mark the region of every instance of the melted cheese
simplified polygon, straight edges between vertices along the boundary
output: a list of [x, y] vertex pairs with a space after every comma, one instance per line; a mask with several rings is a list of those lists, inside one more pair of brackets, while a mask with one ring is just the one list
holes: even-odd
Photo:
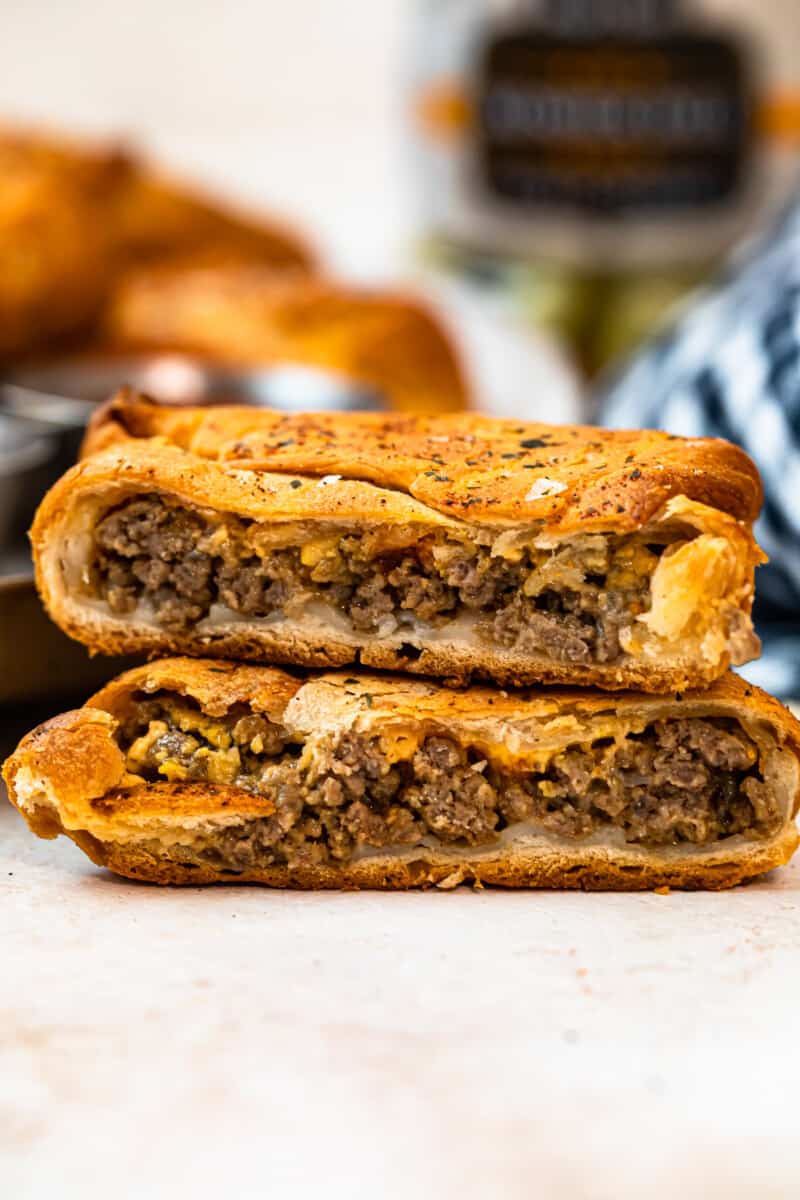
[[[162, 701], [169, 714], [169, 722], [158, 720], [151, 721], [146, 731], [132, 743], [127, 753], [126, 766], [129, 771], [141, 775], [153, 762], [148, 759], [153, 744], [174, 728], [188, 735], [196, 734], [209, 744], [193, 750], [194, 759], [206, 759], [206, 776], [211, 783], [232, 783], [241, 770], [240, 750], [233, 745], [230, 731], [223, 723], [183, 704], [177, 699], [170, 698]], [[173, 755], [158, 760], [158, 773], [170, 781], [186, 780], [190, 774], [190, 767]]]
[[494, 765], [509, 772], [532, 771], [545, 771], [554, 756], [563, 750], [565, 746], [526, 749], [524, 753], [511, 749], [504, 742], [490, 741], [480, 738], [457, 737], [454, 731], [436, 726], [426, 727], [417, 727], [380, 731], [380, 746], [389, 764], [410, 761], [427, 736], [435, 736], [456, 738], [462, 746], [468, 746], [476, 750]]
[[314, 567], [323, 559], [335, 554], [341, 539], [339, 534], [311, 540], [302, 545], [300, 552], [300, 559], [303, 565], [309, 567]]
[[380, 746], [389, 764], [410, 760], [418, 749], [426, 734], [424, 730], [419, 729], [413, 732], [409, 730], [392, 730], [382, 733], [380, 737]]

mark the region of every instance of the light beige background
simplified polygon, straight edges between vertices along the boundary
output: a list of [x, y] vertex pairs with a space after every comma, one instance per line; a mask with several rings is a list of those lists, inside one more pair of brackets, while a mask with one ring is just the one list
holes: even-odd
[[169, 162], [254, 201], [274, 204], [314, 229], [335, 260], [353, 270], [376, 275], [399, 248], [409, 225], [402, 151], [402, 48], [409, 7], [403, 0], [169, 0], [2, 0], [0, 7], [0, 114], [98, 132], [121, 132], [147, 145]]

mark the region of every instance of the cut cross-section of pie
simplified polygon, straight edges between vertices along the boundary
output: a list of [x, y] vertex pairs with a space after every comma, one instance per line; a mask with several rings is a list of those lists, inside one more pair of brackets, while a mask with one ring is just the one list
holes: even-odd
[[800, 783], [800, 726], [780, 704], [733, 675], [683, 697], [567, 690], [508, 693], [487, 688], [456, 691], [411, 678], [338, 672], [301, 680], [277, 669], [182, 658], [158, 662], [123, 674], [81, 708], [50, 720], [27, 736], [4, 768], [11, 798], [40, 837], [68, 834], [93, 860], [122, 875], [162, 883], [256, 882], [274, 886], [398, 888], [472, 880], [509, 886], [635, 889], [656, 887], [717, 888], [729, 886], [787, 862], [798, 843], [794, 820]]
[[205, 654], [326, 668], [354, 663], [463, 681], [473, 677], [517, 685], [547, 682], [660, 691], [702, 684], [758, 654], [750, 619], [755, 564], [762, 560], [750, 528], [762, 499], [757, 471], [744, 453], [724, 441], [676, 439], [664, 434], [518, 424], [469, 415], [420, 418], [366, 414], [288, 416], [237, 408], [172, 410], [129, 399], [109, 407], [88, 436], [89, 455], [49, 492], [32, 531], [39, 587], [52, 617], [70, 634], [98, 651]]

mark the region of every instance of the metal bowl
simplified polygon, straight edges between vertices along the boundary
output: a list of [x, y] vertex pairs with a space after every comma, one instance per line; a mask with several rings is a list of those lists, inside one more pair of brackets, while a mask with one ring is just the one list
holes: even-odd
[[168, 404], [236, 403], [291, 411], [350, 410], [372, 410], [386, 407], [381, 393], [337, 371], [289, 362], [265, 366], [239, 367], [184, 354], [152, 354], [135, 356], [85, 355], [26, 366], [7, 373], [0, 389], [0, 409], [67, 428], [83, 427], [93, 408], [123, 386], [130, 386]]
[[96, 407], [123, 386], [130, 386], [168, 404], [236, 403], [289, 411], [351, 411], [383, 409], [383, 395], [337, 372], [293, 363], [281, 363], [265, 367], [239, 368], [186, 355], [150, 354], [135, 356], [99, 355], [72, 357], [14, 369], [0, 384], [0, 555], [0, 574], [8, 573], [10, 555], [16, 568], [24, 548], [24, 532], [44, 491], [75, 461], [87, 422]]
[[50, 478], [49, 467], [57, 453], [58, 442], [56, 437], [46, 435], [29, 422], [0, 412], [0, 547], [24, 547], [24, 537], [31, 514]]

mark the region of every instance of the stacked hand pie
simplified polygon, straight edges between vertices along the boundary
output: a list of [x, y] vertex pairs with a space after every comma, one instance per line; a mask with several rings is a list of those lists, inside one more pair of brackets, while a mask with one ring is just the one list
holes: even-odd
[[125, 394], [105, 406], [88, 433], [83, 459], [45, 497], [32, 531], [39, 589], [53, 620], [94, 651], [177, 655], [124, 674], [78, 710], [55, 718], [30, 734], [5, 766], [10, 795], [37, 834], [71, 836], [95, 861], [131, 877], [170, 883], [234, 880], [303, 887], [453, 885], [465, 879], [518, 886], [624, 888], [728, 886], [788, 861], [797, 843], [794, 821], [800, 783], [800, 727], [778, 703], [727, 671], [759, 652], [750, 621], [754, 568], [762, 558], [750, 528], [762, 501], [758, 475], [747, 456], [724, 441], [678, 439], [664, 434], [522, 424], [473, 416], [287, 415], [235, 408], [171, 409]]

